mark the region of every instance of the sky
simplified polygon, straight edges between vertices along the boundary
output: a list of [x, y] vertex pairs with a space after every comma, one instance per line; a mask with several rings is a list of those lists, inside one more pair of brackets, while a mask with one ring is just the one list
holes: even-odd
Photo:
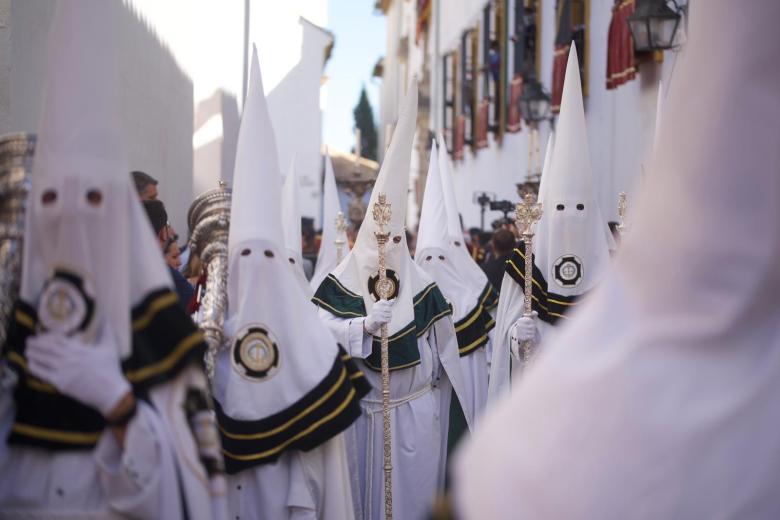
[[386, 43], [385, 17], [380, 14], [374, 14], [374, 0], [329, 0], [328, 27], [335, 35], [335, 45], [330, 59], [325, 68], [325, 74], [329, 77], [326, 89], [323, 123], [323, 143], [337, 150], [347, 152], [354, 146], [354, 121], [352, 111], [358, 101], [361, 87], [365, 85], [374, 113], [374, 122], [378, 122], [378, 114], [380, 94], [380, 84], [378, 78], [372, 78], [373, 67], [378, 59], [384, 55]]

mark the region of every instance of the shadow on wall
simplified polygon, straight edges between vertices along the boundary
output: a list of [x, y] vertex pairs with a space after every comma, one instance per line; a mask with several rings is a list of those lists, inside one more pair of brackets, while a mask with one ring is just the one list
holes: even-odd
[[[193, 88], [191, 79], [181, 68], [173, 55], [147, 21], [124, 2], [112, 2], [119, 20], [120, 57], [122, 73], [121, 82], [122, 123], [129, 169], [146, 171], [160, 181], [160, 197], [166, 204], [171, 221], [177, 229], [184, 230], [186, 213], [191, 201], [193, 160], [192, 154], [193, 104]], [[10, 16], [6, 17], [11, 37], [0, 41], [0, 53], [10, 57], [10, 83], [0, 82], [0, 98], [8, 97], [10, 118], [9, 131], [36, 131], [43, 97], [43, 80], [49, 31], [57, 3], [46, 0], [10, 0]]]
[[232, 181], [240, 119], [236, 97], [232, 94], [219, 88], [208, 98], [202, 101], [195, 107], [194, 132], [192, 143], [194, 162], [194, 184], [192, 193], [196, 196], [205, 191], [216, 188], [219, 180], [226, 180], [232, 186]]
[[127, 150], [131, 168], [145, 171], [159, 180], [160, 199], [165, 202], [171, 222], [181, 235], [186, 229], [186, 213], [189, 207], [193, 190], [193, 167], [192, 144], [193, 120], [193, 83], [165, 44], [161, 41], [153, 27], [129, 5], [117, 2], [117, 8], [121, 9], [121, 50], [122, 54], [123, 116], [125, 124], [125, 134], [128, 138]]

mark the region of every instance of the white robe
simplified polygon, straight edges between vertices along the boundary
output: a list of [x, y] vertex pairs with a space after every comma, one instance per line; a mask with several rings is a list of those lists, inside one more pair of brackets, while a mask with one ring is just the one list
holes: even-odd
[[[519, 377], [522, 372], [523, 365], [511, 358], [509, 334], [512, 325], [524, 315], [525, 302], [523, 288], [510, 276], [505, 274], [502, 281], [498, 307], [496, 311], [496, 326], [492, 332], [491, 349], [489, 371], [488, 401], [493, 404], [510, 389], [510, 374], [512, 379]], [[543, 347], [545, 340], [553, 330], [553, 325], [536, 318], [535, 322], [538, 334], [533, 346], [534, 355], [538, 354]]]
[[[390, 387], [392, 436], [393, 494], [393, 513], [395, 518], [412, 519], [422, 518], [429, 513], [436, 495], [444, 486], [450, 399], [452, 388], [447, 370], [442, 366], [457, 363], [457, 343], [451, 319], [448, 317], [440, 320], [418, 339], [420, 363], [416, 366], [391, 372]], [[353, 482], [358, 481], [360, 488], [352, 490], [359, 498], [363, 518], [370, 520], [384, 518], [383, 424], [381, 398], [381, 374], [366, 367], [364, 372], [373, 389], [361, 402], [363, 413], [355, 424], [356, 445], [349, 448], [357, 450], [357, 475], [353, 475]], [[321, 308], [319, 314], [340, 342], [354, 358], [365, 358], [371, 353], [372, 343], [371, 337], [363, 334], [363, 319], [342, 319]], [[464, 404], [464, 413], [470, 426], [473, 416], [468, 406]], [[446, 337], [443, 344], [437, 344], [437, 330], [439, 335]]]
[[[4, 447], [5, 452], [0, 465], [0, 519], [22, 518], [85, 519], [142, 518], [182, 518], [180, 491], [174, 455], [158, 414], [147, 404], [139, 402], [136, 416], [128, 423], [124, 449], [120, 449], [111, 430], [104, 431], [94, 451], [55, 451], [19, 446]], [[8, 412], [1, 418], [3, 431], [7, 431], [13, 420], [13, 405], [7, 406], [11, 395], [5, 392], [0, 398], [3, 402], [2, 409]], [[210, 517], [210, 511], [202, 516], [191, 510], [190, 518]]]
[[354, 520], [354, 511], [351, 499], [346, 445], [343, 432], [309, 452], [295, 450], [286, 452], [274, 463], [257, 466], [229, 477], [229, 518], [240, 520]]

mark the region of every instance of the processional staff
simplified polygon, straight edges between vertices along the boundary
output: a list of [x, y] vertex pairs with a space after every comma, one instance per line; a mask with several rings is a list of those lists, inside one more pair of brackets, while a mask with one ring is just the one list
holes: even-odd
[[[515, 217], [517, 226], [521, 231], [525, 249], [524, 272], [524, 317], [532, 318], [533, 258], [533, 252], [534, 224], [541, 218], [543, 211], [541, 203], [537, 203], [535, 197], [532, 193], [527, 193], [524, 198], [523, 202], [517, 204]], [[532, 343], [529, 339], [522, 342], [523, 361], [526, 365], [530, 362], [531, 356]]]
[[343, 212], [339, 211], [335, 219], [334, 224], [336, 231], [336, 236], [334, 243], [336, 247], [337, 263], [340, 263], [343, 258], [343, 247], [346, 243], [345, 236], [347, 225]]
[[627, 209], [627, 196], [625, 192], [620, 192], [618, 198], [618, 209], [619, 223], [617, 229], [622, 239], [627, 230], [625, 220]]
[[[392, 445], [390, 411], [390, 383], [388, 349], [388, 333], [387, 324], [382, 324], [380, 329], [381, 345], [381, 382], [383, 425], [384, 484], [385, 512], [385, 520], [392, 520], [392, 460], [391, 455]], [[376, 291], [380, 299], [390, 299], [393, 283], [386, 277], [386, 245], [389, 239], [390, 231], [385, 229], [391, 218], [391, 204], [386, 201], [385, 193], [378, 193], [378, 202], [375, 202], [372, 210], [377, 229], [374, 233], [377, 241], [378, 251], [378, 280], [376, 284]]]

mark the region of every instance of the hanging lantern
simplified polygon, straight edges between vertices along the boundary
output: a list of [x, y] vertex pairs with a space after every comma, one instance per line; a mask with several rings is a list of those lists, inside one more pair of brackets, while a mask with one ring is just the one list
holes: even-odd
[[547, 118], [550, 108], [550, 97], [538, 80], [531, 78], [523, 84], [523, 91], [520, 97], [520, 106], [523, 117], [529, 124], [541, 121]]
[[668, 6], [666, 0], [636, 0], [636, 11], [627, 18], [634, 42], [634, 49], [638, 52], [644, 52], [670, 49], [673, 45], [681, 18], [679, 8], [676, 12]]

